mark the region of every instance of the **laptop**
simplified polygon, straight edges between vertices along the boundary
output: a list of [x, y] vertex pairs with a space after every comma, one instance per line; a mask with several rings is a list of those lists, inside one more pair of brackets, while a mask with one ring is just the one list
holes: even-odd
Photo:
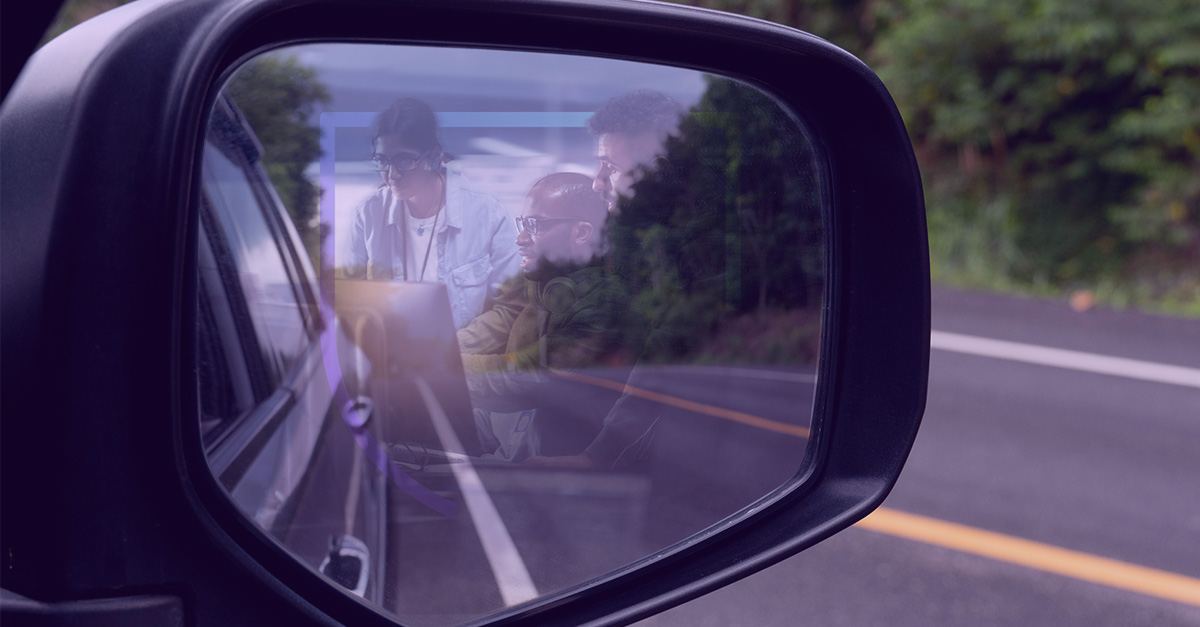
[[399, 463], [445, 462], [459, 455], [477, 456], [484, 451], [474, 421], [446, 288], [442, 283], [381, 281], [339, 279], [334, 282], [334, 309], [347, 335], [361, 350], [365, 359], [340, 360], [349, 371], [342, 374], [347, 381], [354, 381], [373, 400], [377, 432], [390, 456]]

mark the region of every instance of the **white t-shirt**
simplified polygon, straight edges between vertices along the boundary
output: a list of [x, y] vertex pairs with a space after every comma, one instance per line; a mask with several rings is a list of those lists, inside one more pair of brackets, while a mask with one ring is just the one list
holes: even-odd
[[437, 214], [428, 218], [418, 219], [407, 213], [409, 209], [405, 205], [401, 210], [405, 212], [404, 219], [407, 223], [405, 248], [406, 252], [405, 268], [408, 268], [408, 280], [414, 281], [437, 282], [439, 279], [437, 253], [433, 250], [436, 246], [434, 234], [436, 229], [434, 224], [445, 219], [440, 208]]

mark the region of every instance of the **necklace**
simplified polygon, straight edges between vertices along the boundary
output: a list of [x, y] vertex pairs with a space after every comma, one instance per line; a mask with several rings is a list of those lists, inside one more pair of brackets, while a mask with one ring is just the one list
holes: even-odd
[[420, 219], [416, 219], [417, 233], [420, 237], [424, 234], [428, 227], [432, 226], [436, 226], [437, 216], [439, 214], [435, 214], [432, 218]]
[[[431, 228], [432, 232], [425, 252], [420, 274], [416, 281], [423, 282], [426, 272], [433, 242], [436, 237], [436, 230], [437, 222], [441, 212], [445, 208], [446, 200], [446, 180], [442, 178], [441, 200], [437, 212], [433, 215]], [[406, 202], [401, 205], [403, 225], [402, 230], [407, 231], [409, 219], [417, 220], [417, 237], [423, 236], [428, 218], [420, 219], [411, 216]], [[403, 268], [403, 280], [408, 282], [408, 265], [406, 261]]]
[[[427, 268], [433, 241], [435, 237], [432, 233], [426, 249], [420, 276], [417, 281], [423, 281]], [[436, 229], [437, 219], [440, 214], [440, 210], [434, 215], [433, 222], [433, 229]], [[419, 225], [418, 231], [418, 235], [423, 235], [424, 227]]]
[[[436, 233], [431, 233], [426, 248], [423, 259], [420, 273], [415, 281], [423, 281], [427, 268], [432, 249], [433, 242], [436, 237]], [[418, 237], [422, 237], [426, 229], [426, 224], [429, 224], [431, 231], [435, 231], [441, 211], [439, 210], [431, 220], [427, 219], [416, 222], [417, 227], [416, 232]], [[408, 220], [418, 220], [409, 215], [407, 207], [403, 207], [402, 219], [404, 224], [401, 231], [408, 232]], [[409, 270], [408, 263], [405, 261], [403, 269], [403, 281], [409, 281]]]

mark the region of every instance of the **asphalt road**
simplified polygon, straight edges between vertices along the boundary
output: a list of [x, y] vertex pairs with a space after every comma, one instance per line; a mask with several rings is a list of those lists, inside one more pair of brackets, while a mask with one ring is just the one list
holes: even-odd
[[[1200, 389], [935, 349], [932, 355], [927, 413], [909, 462], [883, 507], [1184, 576], [1200, 585]], [[979, 555], [856, 527], [780, 564], [716, 592], [639, 623], [647, 627], [675, 625], [994, 625], [999, 626], [1200, 625], [1200, 607]], [[1200, 369], [1200, 322], [1101, 309], [1078, 313], [1061, 303], [939, 289], [934, 291], [934, 330]], [[1083, 573], [1105, 570], [1084, 564]]]
[[[804, 463], [814, 386], [812, 370], [655, 367], [642, 372], [638, 382], [644, 394], [668, 394], [674, 402], [685, 401], [684, 408], [667, 404], [654, 429], [654, 456], [635, 470], [613, 472], [531, 467], [527, 465], [474, 460], [470, 469], [477, 477], [464, 476], [464, 463], [455, 468], [444, 465], [413, 472], [417, 480], [461, 505], [453, 520], [433, 514], [393, 488], [392, 530], [388, 560], [391, 582], [385, 604], [410, 624], [453, 625], [524, 600], [565, 590], [657, 553], [725, 519], [788, 482]], [[606, 371], [596, 371], [587, 389], [601, 389]], [[720, 408], [753, 410], [753, 416], [724, 411]], [[611, 391], [609, 404], [619, 395]], [[460, 489], [473, 484], [482, 489]]]
[[[984, 625], [1009, 626], [1200, 625], [1200, 603], [1166, 599], [1157, 578], [1184, 575], [1184, 587], [1200, 589], [1200, 388], [1087, 371], [1100, 358], [1084, 356], [1078, 367], [1056, 367], [937, 348], [932, 352], [928, 409], [911, 457], [884, 511], [918, 515], [917, 530], [935, 530], [923, 541], [879, 526], [859, 525], [761, 573], [638, 624], [648, 626], [813, 625]], [[409, 507], [393, 512], [397, 520], [389, 562], [393, 569], [393, 603], [400, 617], [414, 624], [452, 624], [483, 615], [523, 599], [564, 590], [666, 548], [735, 512], [788, 479], [803, 461], [812, 372], [668, 367], [642, 379], [647, 390], [694, 404], [673, 409], [656, 427], [656, 454], [645, 473], [601, 473], [478, 464], [478, 479], [441, 477], [450, 494], [463, 482], [484, 486], [488, 502], [468, 504], [462, 516], [450, 522]], [[1077, 313], [1060, 303], [937, 289], [934, 294], [934, 329], [941, 332], [1200, 369], [1200, 322], [1102, 310]], [[1043, 557], [1061, 549], [1059, 567], [1031, 567], [1022, 552]], [[948, 548], [943, 538], [956, 534], [967, 538], [959, 548]], [[1092, 581], [1115, 573], [1108, 585]], [[712, 408], [745, 411], [730, 416]], [[436, 472], [423, 478], [437, 487]], [[1033, 549], [1011, 544], [1033, 540]]]

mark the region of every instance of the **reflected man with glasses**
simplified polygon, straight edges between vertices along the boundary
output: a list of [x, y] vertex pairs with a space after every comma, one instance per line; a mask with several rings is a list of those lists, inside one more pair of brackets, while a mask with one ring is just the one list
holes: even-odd
[[[653, 218], [622, 213], [634, 196], [635, 187], [643, 178], [656, 173], [665, 165], [668, 139], [678, 134], [680, 124], [688, 112], [678, 101], [658, 91], [643, 89], [613, 97], [588, 120], [588, 131], [596, 137], [599, 166], [591, 181], [593, 189], [603, 198], [610, 213], [608, 238], [611, 246], [609, 264], [618, 274], [630, 260], [625, 256], [639, 254], [632, 233], [654, 223]], [[601, 428], [582, 450], [564, 454], [546, 452], [526, 459], [527, 464], [561, 468], [630, 469], [643, 465], [650, 455], [655, 427], [664, 414], [666, 406], [634, 391], [653, 388], [652, 374], [647, 357], [653, 355], [662, 343], [670, 341], [670, 315], [643, 321], [644, 325], [635, 335], [626, 337], [625, 341], [635, 365], [625, 378], [626, 388], [603, 419]], [[669, 259], [678, 251], [664, 251]], [[626, 330], [635, 329], [626, 320]], [[660, 227], [678, 228], [664, 223]]]
[[561, 455], [579, 453], [594, 439], [615, 397], [592, 386], [572, 385], [569, 374], [578, 369], [597, 368], [628, 361], [623, 330], [629, 299], [623, 282], [606, 270], [603, 254], [608, 208], [604, 198], [592, 189], [592, 179], [577, 173], [555, 173], [538, 180], [528, 194], [522, 215], [516, 219], [520, 264], [526, 278], [527, 303], [511, 326], [503, 354], [462, 355], [482, 440], [503, 459], [520, 462], [531, 455]]
[[514, 227], [498, 199], [469, 188], [460, 176], [444, 167], [447, 159], [438, 137], [436, 115], [425, 102], [405, 97], [377, 116], [372, 127], [372, 160], [382, 179], [382, 185], [356, 207], [342, 272], [345, 277], [381, 280], [439, 282], [446, 284], [456, 329], [463, 327], [482, 312], [504, 281], [518, 272]]

